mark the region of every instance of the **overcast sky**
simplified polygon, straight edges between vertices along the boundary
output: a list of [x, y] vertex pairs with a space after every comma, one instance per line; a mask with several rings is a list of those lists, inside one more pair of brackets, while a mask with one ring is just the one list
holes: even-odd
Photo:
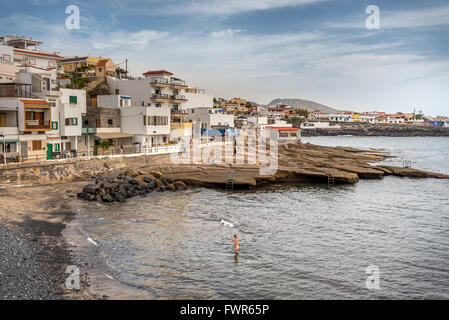
[[[356, 110], [382, 110], [388, 112], [422, 110], [428, 115], [449, 114], [449, 1], [384, 0], [380, 1], [328, 0], [123, 0], [97, 1], [20, 0], [0, 3], [0, 30], [2, 34], [16, 33], [43, 41], [42, 50], [55, 51], [65, 56], [86, 55], [111, 57], [116, 63], [129, 59], [129, 69], [134, 76], [151, 69], [165, 69], [184, 79], [191, 85], [203, 88], [217, 97], [242, 97], [265, 104], [276, 98], [303, 98], [338, 108]], [[67, 30], [64, 23], [69, 15], [64, 12], [68, 5], [78, 5], [81, 16], [81, 30]], [[364, 24], [368, 15], [364, 12], [368, 5], [377, 5], [380, 10], [380, 30], [368, 30]]]

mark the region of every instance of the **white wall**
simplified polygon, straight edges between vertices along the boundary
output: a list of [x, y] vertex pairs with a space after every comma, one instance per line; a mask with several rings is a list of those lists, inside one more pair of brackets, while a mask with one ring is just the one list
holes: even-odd
[[206, 108], [212, 108], [213, 106], [213, 96], [209, 94], [201, 93], [193, 93], [185, 92], [184, 94], [186, 98], [188, 101], [185, 103], [181, 104], [181, 109], [201, 108], [205, 107]]
[[151, 92], [150, 79], [130, 80], [107, 77], [107, 82], [111, 90], [112, 95], [116, 93], [116, 89], [119, 89], [119, 95], [126, 95], [132, 97], [132, 106], [142, 106], [142, 100], [146, 106], [149, 102], [150, 104]]
[[100, 95], [98, 96], [97, 97], [97, 107], [112, 108], [116, 108], [129, 107], [133, 104], [129, 96], [121, 95]]

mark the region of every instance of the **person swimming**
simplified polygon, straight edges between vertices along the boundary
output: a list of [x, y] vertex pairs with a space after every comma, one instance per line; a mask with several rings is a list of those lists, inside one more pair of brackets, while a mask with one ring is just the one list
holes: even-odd
[[236, 234], [234, 234], [234, 237], [232, 241], [233, 241], [234, 245], [235, 245], [234, 250], [237, 253], [239, 250], [239, 240]]

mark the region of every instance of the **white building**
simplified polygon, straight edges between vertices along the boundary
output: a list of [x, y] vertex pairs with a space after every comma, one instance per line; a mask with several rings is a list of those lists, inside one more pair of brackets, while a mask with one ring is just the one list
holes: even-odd
[[194, 108], [213, 108], [213, 96], [209, 94], [206, 93], [204, 89], [190, 88], [189, 88], [185, 90], [184, 94], [187, 101], [184, 103], [180, 105], [180, 109], [185, 110], [191, 109]]
[[369, 123], [371, 124], [375, 124], [376, 122], [376, 116], [374, 115], [360, 115], [360, 117], [359, 118], [361, 122]]
[[168, 143], [170, 139], [170, 108], [157, 107], [151, 104], [143, 106], [133, 104], [133, 100], [130, 96], [120, 95], [101, 95], [97, 97], [97, 106], [100, 108], [120, 108], [121, 133], [132, 135], [132, 142], [147, 146], [160, 145]]
[[218, 127], [223, 127], [234, 128], [234, 114], [227, 114], [225, 110], [218, 109], [214, 108], [194, 108], [189, 110], [188, 110], [185, 120], [190, 122], [197, 121], [201, 129], [214, 129]]
[[352, 115], [350, 114], [329, 114], [329, 121], [338, 122], [352, 122], [353, 120]]
[[339, 125], [330, 125], [330, 122], [324, 121], [307, 121], [300, 124], [301, 129], [341, 129], [341, 126]]

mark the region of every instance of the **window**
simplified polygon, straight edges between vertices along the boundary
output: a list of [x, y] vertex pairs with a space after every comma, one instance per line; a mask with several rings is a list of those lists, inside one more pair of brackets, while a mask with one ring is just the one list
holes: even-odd
[[53, 61], [48, 61], [48, 67], [52, 68], [55, 67], [55, 62]]
[[70, 104], [77, 104], [77, 96], [70, 96], [69, 100]]
[[35, 65], [36, 63], [35, 59], [33, 58], [29, 58], [29, 64], [31, 65]]
[[76, 126], [78, 123], [77, 118], [66, 118], [65, 121], [65, 125], [68, 126]]
[[4, 54], [3, 56], [3, 60], [6, 61], [11, 61], [11, 56], [7, 54]]
[[33, 140], [32, 143], [32, 151], [35, 151], [42, 150], [42, 141], [40, 140]]
[[89, 123], [88, 119], [85, 119], [84, 121], [84, 125], [88, 125]]
[[109, 119], [107, 120], [108, 126], [113, 126], [113, 119]]
[[146, 126], [146, 121], [147, 117], [145, 114], [143, 117], [143, 125]]
[[59, 152], [60, 150], [60, 145], [61, 144], [58, 143], [54, 144], [54, 150], [55, 152]]
[[155, 107], [161, 108], [161, 103], [157, 103], [156, 102]]
[[58, 122], [52, 122], [52, 130], [57, 130], [58, 128]]
[[115, 89], [115, 94], [118, 95], [119, 93], [119, 89]]

